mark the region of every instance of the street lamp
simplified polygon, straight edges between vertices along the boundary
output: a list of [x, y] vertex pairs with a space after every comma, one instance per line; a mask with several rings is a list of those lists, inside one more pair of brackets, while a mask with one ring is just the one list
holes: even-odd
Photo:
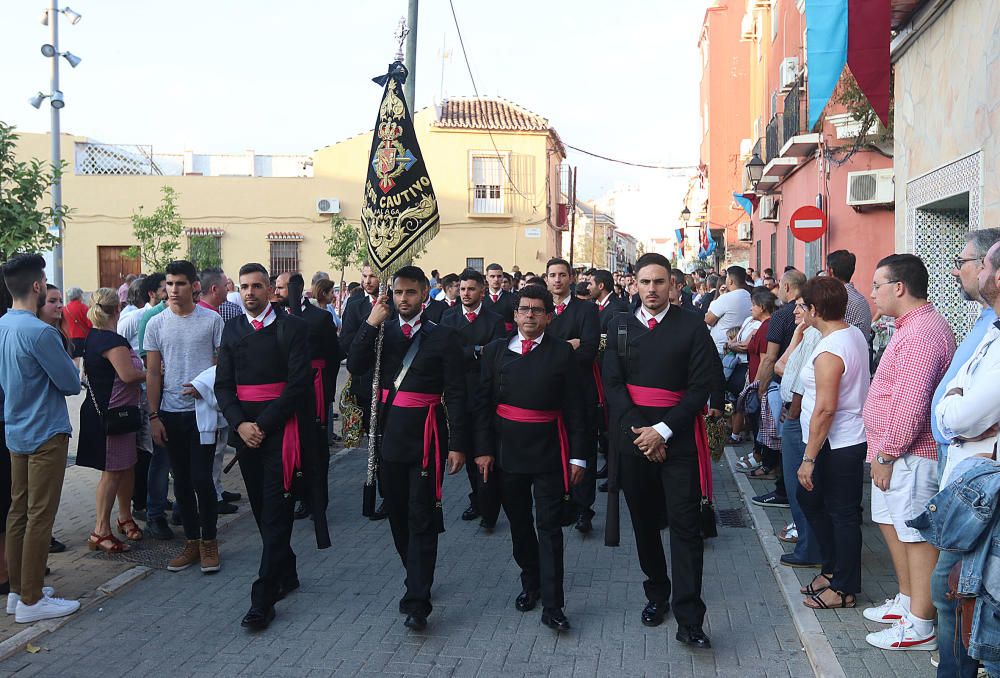
[[761, 179], [765, 165], [757, 152], [754, 152], [752, 157], [745, 167], [748, 178], [752, 187], [755, 187]]
[[51, 187], [52, 207], [55, 216], [53, 226], [57, 240], [53, 253], [53, 282], [58, 289], [63, 289], [63, 223], [61, 215], [62, 207], [62, 184], [61, 175], [58, 169], [62, 166], [60, 142], [60, 121], [59, 112], [66, 105], [59, 83], [59, 58], [64, 57], [73, 69], [81, 62], [81, 58], [69, 52], [59, 53], [59, 45], [58, 20], [61, 13], [75, 26], [83, 16], [68, 7], [59, 10], [58, 0], [51, 0], [50, 5], [43, 13], [41, 23], [50, 28], [50, 41], [41, 47], [42, 55], [51, 59], [51, 80], [49, 94], [40, 91], [28, 101], [37, 110], [46, 98], [50, 99], [51, 143], [51, 162], [56, 171], [55, 179]]
[[691, 212], [687, 206], [686, 205], [680, 214], [681, 221], [685, 224], [687, 224], [690, 218]]

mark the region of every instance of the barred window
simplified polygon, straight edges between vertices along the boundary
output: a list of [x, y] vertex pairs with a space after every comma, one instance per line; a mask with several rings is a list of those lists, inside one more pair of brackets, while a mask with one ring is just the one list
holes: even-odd
[[273, 275], [278, 275], [286, 272], [290, 273], [299, 271], [299, 242], [295, 241], [270, 241], [270, 273]]
[[484, 273], [484, 258], [467, 258], [466, 263], [466, 268], [474, 270], [480, 273]]

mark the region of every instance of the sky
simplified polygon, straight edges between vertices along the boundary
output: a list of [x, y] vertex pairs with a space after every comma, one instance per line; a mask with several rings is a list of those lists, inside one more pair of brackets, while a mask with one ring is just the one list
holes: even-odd
[[[61, 88], [66, 99], [61, 130], [108, 143], [151, 144], [155, 151], [307, 153], [372, 127], [381, 90], [369, 78], [384, 72], [395, 53], [394, 33], [399, 18], [406, 14], [406, 0], [375, 2], [352, 0], [173, 0], [168, 3], [128, 0], [67, 0], [84, 18], [76, 25], [60, 20], [60, 48], [84, 59], [76, 70], [61, 62]], [[565, 142], [610, 157], [658, 165], [697, 165], [700, 130], [698, 115], [699, 56], [696, 45], [707, 0], [503, 0], [453, 0], [480, 96], [503, 96], [547, 118]], [[50, 62], [39, 52], [50, 31], [39, 22], [46, 0], [1, 0], [0, 5], [0, 119], [30, 133], [49, 131], [49, 104], [36, 111], [27, 101], [38, 90], [48, 91]], [[415, 99], [419, 110], [444, 96], [474, 95], [447, 0], [420, 1]], [[631, 168], [569, 151], [567, 163], [578, 166], [578, 198], [597, 198], [620, 184], [651, 184], [663, 179], [663, 172]], [[679, 205], [664, 208], [671, 216], [681, 209]]]

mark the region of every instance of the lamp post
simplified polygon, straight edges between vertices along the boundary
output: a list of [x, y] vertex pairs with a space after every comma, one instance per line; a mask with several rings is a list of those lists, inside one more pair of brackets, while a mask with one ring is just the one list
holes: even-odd
[[761, 179], [765, 164], [758, 153], [754, 152], [752, 157], [745, 166], [747, 177], [751, 185], [754, 190]]
[[50, 42], [41, 48], [43, 56], [51, 59], [50, 94], [39, 93], [29, 101], [36, 108], [40, 108], [42, 101], [47, 97], [50, 101], [51, 149], [51, 163], [55, 172], [55, 180], [51, 187], [51, 196], [54, 219], [53, 225], [57, 239], [53, 252], [53, 284], [61, 290], [63, 286], [63, 243], [62, 194], [60, 132], [60, 112], [65, 104], [60, 88], [59, 67], [59, 58], [63, 56], [74, 69], [82, 60], [69, 52], [59, 53], [59, 14], [65, 15], [73, 25], [78, 23], [82, 17], [70, 8], [59, 9], [57, 0], [51, 0], [49, 8], [43, 12], [41, 23], [50, 27]]

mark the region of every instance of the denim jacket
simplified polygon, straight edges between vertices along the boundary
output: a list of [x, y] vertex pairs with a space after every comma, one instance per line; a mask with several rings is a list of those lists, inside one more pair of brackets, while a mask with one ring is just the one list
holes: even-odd
[[972, 457], [961, 462], [954, 472], [953, 480], [928, 502], [925, 511], [914, 519], [907, 521], [907, 525], [919, 530], [925, 539], [940, 550], [964, 554], [958, 588], [960, 594], [977, 596], [969, 652], [969, 656], [986, 661], [1000, 661], [1000, 513], [997, 509], [1000, 496], [1000, 463], [981, 457]]

